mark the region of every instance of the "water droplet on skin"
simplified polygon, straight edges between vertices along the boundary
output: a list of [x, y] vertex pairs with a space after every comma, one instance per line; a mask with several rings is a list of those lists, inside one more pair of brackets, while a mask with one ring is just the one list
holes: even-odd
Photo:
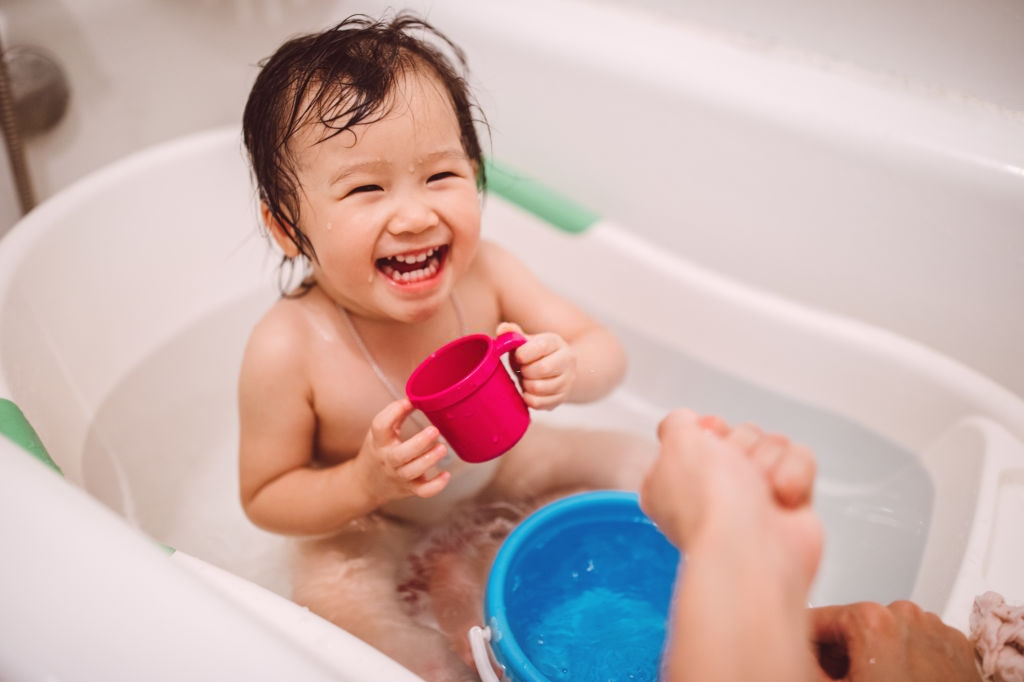
[[331, 231], [333, 226], [331, 222], [327, 222], [326, 226], [326, 230], [328, 231]]

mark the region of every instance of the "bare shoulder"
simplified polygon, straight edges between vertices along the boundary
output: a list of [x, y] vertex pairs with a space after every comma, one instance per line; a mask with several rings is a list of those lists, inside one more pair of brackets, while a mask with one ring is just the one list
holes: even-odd
[[307, 304], [300, 299], [283, 299], [277, 301], [262, 317], [253, 328], [246, 345], [242, 368], [243, 376], [288, 374], [292, 375], [303, 368], [307, 362], [312, 330], [308, 315], [304, 309]]

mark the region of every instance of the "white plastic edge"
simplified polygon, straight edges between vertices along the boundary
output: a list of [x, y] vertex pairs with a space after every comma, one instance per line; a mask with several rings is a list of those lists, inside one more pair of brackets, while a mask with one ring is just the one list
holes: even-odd
[[[239, 680], [277, 682], [284, 679], [300, 679], [306, 682], [423, 681], [380, 653], [344, 643], [352, 656], [339, 668], [337, 657], [321, 655], [352, 636], [335, 627], [330, 636], [301, 643], [298, 636], [282, 636], [284, 626], [241, 606], [238, 597], [181, 569], [182, 560], [172, 561], [154, 541], [127, 525], [124, 520], [29, 455], [5, 437], [0, 437], [0, 538], [6, 561], [0, 561], [0, 678], [8, 680], [81, 680], [85, 670], [90, 679], [162, 682]], [[279, 609], [302, 610], [274, 594]]]
[[[942, 615], [944, 622], [965, 632], [969, 632], [969, 619], [975, 598], [990, 590], [999, 592], [1010, 601], [1016, 601], [1024, 597], [1024, 573], [1020, 568], [1024, 563], [1024, 549], [1018, 545], [1007, 548], [1002, 558], [1008, 565], [996, 564], [993, 551], [996, 540], [996, 518], [1000, 501], [1000, 486], [1005, 477], [1013, 472], [1024, 472], [1024, 444], [995, 422], [981, 417], [971, 417], [958, 424], [954, 429], [972, 429], [983, 439], [983, 460], [976, 505], [968, 540], [958, 572]], [[989, 579], [992, 574], [1001, 576], [1016, 575], [1015, 584], [998, 584]]]

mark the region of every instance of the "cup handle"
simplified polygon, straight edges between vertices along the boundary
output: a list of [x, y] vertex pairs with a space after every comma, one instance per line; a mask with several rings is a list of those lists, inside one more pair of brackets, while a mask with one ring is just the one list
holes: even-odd
[[526, 343], [527, 339], [521, 334], [517, 332], [511, 331], [502, 334], [495, 339], [494, 350], [496, 357], [511, 351]]
[[[511, 331], [502, 334], [495, 339], [494, 346], [494, 351], [495, 357], [499, 357], [505, 353], [509, 353], [520, 346], [526, 343], [527, 339], [521, 334], [517, 332]], [[515, 375], [516, 380], [521, 386], [522, 378], [520, 372], [520, 365], [516, 360], [514, 355], [509, 355], [509, 364]]]

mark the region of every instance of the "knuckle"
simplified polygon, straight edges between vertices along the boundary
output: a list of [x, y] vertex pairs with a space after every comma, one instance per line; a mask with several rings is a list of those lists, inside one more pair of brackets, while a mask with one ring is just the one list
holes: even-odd
[[795, 458], [802, 462], [813, 479], [817, 466], [817, 462], [811, 450], [802, 445], [794, 444], [792, 447], [791, 451]]
[[873, 602], [857, 602], [844, 611], [843, 618], [852, 624], [857, 624], [862, 626], [866, 629], [874, 629], [886, 619], [889, 615], [887, 609], [880, 604]]
[[764, 434], [761, 428], [755, 424], [750, 422], [743, 422], [736, 427], [734, 431], [743, 434], [755, 435], [760, 436]]
[[906, 617], [916, 617], [921, 613], [921, 609], [917, 605], [910, 601], [906, 600], [898, 600], [890, 603], [888, 609], [894, 614]]

